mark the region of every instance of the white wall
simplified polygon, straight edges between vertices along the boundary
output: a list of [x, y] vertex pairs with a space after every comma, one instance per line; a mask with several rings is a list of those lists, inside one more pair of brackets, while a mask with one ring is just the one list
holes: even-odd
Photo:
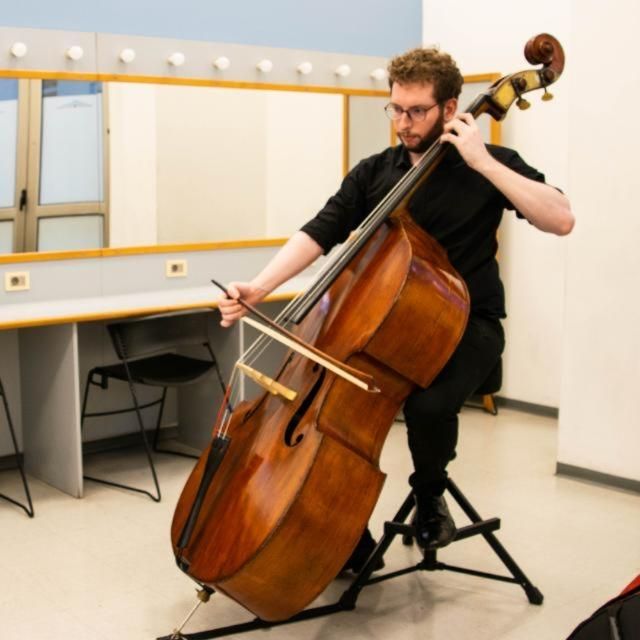
[[558, 37], [565, 47], [567, 62], [564, 75], [553, 89], [557, 100], [526, 112], [509, 114], [504, 142], [518, 148], [526, 159], [546, 171], [549, 181], [567, 190], [578, 221], [570, 238], [558, 239], [535, 233], [519, 222], [505, 225], [500, 256], [510, 307], [504, 395], [545, 404], [556, 404], [560, 407], [558, 462], [636, 481], [640, 480], [640, 423], [637, 400], [640, 377], [640, 303], [637, 296], [640, 273], [637, 159], [640, 125], [632, 110], [640, 95], [640, 80], [632, 65], [640, 26], [640, 9], [633, 0], [603, 3], [592, 0], [543, 0], [533, 11], [506, 1], [458, 5], [454, 20], [443, 4], [424, 0], [425, 42], [438, 41], [461, 62], [463, 73], [494, 69], [507, 72], [518, 66], [512, 54], [514, 46], [534, 32], [545, 29]]
[[[559, 407], [565, 259], [568, 240], [539, 232], [524, 221], [507, 213], [499, 235], [499, 261], [506, 292], [508, 318], [505, 323], [507, 345], [504, 357], [504, 380], [501, 396], [553, 407]], [[455, 58], [463, 74], [494, 72], [507, 74], [531, 67], [523, 55], [524, 45], [529, 38], [541, 32], [551, 32], [568, 50], [570, 30], [570, 8], [567, 1], [540, 0], [533, 10], [510, 0], [490, 0], [484, 3], [461, 2], [453, 9], [451, 5], [433, 0], [423, 0], [424, 45], [437, 44]], [[538, 94], [527, 94], [532, 107], [523, 113], [514, 106], [503, 123], [503, 144], [517, 149], [527, 162], [545, 173], [548, 182], [568, 191], [568, 161], [567, 134], [570, 83], [566, 76], [570, 74], [571, 51], [567, 51], [568, 61], [565, 74], [551, 90], [557, 98], [550, 102], [541, 102]]]
[[640, 96], [640, 80], [634, 68], [640, 22], [640, 9], [634, 0], [619, 0], [606, 4], [593, 1], [571, 0], [573, 11], [573, 63], [570, 85], [572, 96], [569, 132], [570, 164], [570, 190], [579, 221], [569, 245], [566, 292], [566, 327], [563, 348], [563, 365], [558, 458], [560, 462], [640, 481], [640, 422], [637, 397], [640, 380], [640, 303], [638, 296], [640, 273], [640, 213], [638, 203], [638, 168], [637, 151], [640, 140], [640, 124], [634, 110]]

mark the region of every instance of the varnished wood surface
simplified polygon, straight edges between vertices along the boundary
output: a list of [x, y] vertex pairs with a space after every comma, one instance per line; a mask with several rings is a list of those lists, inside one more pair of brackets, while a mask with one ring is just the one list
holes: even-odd
[[[295, 329], [300, 337], [334, 358], [355, 365], [374, 375], [380, 393], [372, 394], [356, 389], [297, 354], [287, 356], [276, 379], [298, 393], [292, 402], [265, 393], [232, 414], [228, 432], [232, 441], [208, 491], [194, 531], [184, 550], [176, 545], [191, 510], [204, 468], [206, 451], [186, 484], [176, 508], [172, 530], [173, 549], [191, 577], [225, 593], [265, 620], [284, 620], [301, 610], [323, 591], [348, 558], [372, 512], [384, 478], [379, 468], [379, 455], [393, 420], [410, 390], [421, 380], [431, 380], [450, 356], [465, 328], [469, 294], [440, 246], [425, 233], [417, 234], [414, 224], [400, 216], [382, 226], [349, 263], [324, 296]], [[426, 264], [417, 269], [417, 260]]]

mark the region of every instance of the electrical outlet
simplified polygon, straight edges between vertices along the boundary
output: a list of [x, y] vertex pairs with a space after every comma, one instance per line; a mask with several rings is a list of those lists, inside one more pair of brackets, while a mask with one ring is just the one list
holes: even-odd
[[187, 277], [187, 260], [166, 260], [166, 276], [170, 278], [175, 277]]
[[29, 272], [5, 272], [5, 291], [9, 292], [30, 290], [30, 281]]

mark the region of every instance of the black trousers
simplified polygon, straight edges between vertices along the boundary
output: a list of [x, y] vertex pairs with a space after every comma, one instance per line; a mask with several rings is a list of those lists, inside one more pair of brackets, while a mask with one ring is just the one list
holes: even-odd
[[429, 387], [415, 391], [407, 399], [404, 409], [409, 445], [415, 469], [409, 480], [415, 492], [425, 495], [442, 495], [447, 477], [446, 466], [454, 458], [458, 435], [458, 414], [464, 402], [485, 380], [499, 359], [504, 347], [504, 333], [499, 320], [479, 317], [471, 315], [469, 319], [465, 332], [458, 346], [448, 362]]

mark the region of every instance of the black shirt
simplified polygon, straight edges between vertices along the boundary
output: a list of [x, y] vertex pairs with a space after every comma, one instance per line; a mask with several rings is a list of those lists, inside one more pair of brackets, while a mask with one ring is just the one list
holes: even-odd
[[[437, 168], [411, 199], [409, 210], [416, 222], [445, 248], [451, 263], [464, 279], [469, 289], [471, 300], [471, 312], [485, 317], [506, 318], [503, 288], [495, 257], [497, 250], [496, 232], [505, 208], [513, 210], [514, 206], [489, 181], [467, 165], [455, 148], [451, 147]], [[335, 245], [346, 240], [350, 232], [360, 224], [411, 166], [408, 153], [402, 144], [362, 160], [345, 178], [338, 192], [330, 198], [322, 210], [301, 229], [317, 242], [327, 252]], [[508, 167], [528, 178], [544, 183], [544, 175], [525, 163], [515, 151], [504, 147], [487, 145], [490, 154]]]

